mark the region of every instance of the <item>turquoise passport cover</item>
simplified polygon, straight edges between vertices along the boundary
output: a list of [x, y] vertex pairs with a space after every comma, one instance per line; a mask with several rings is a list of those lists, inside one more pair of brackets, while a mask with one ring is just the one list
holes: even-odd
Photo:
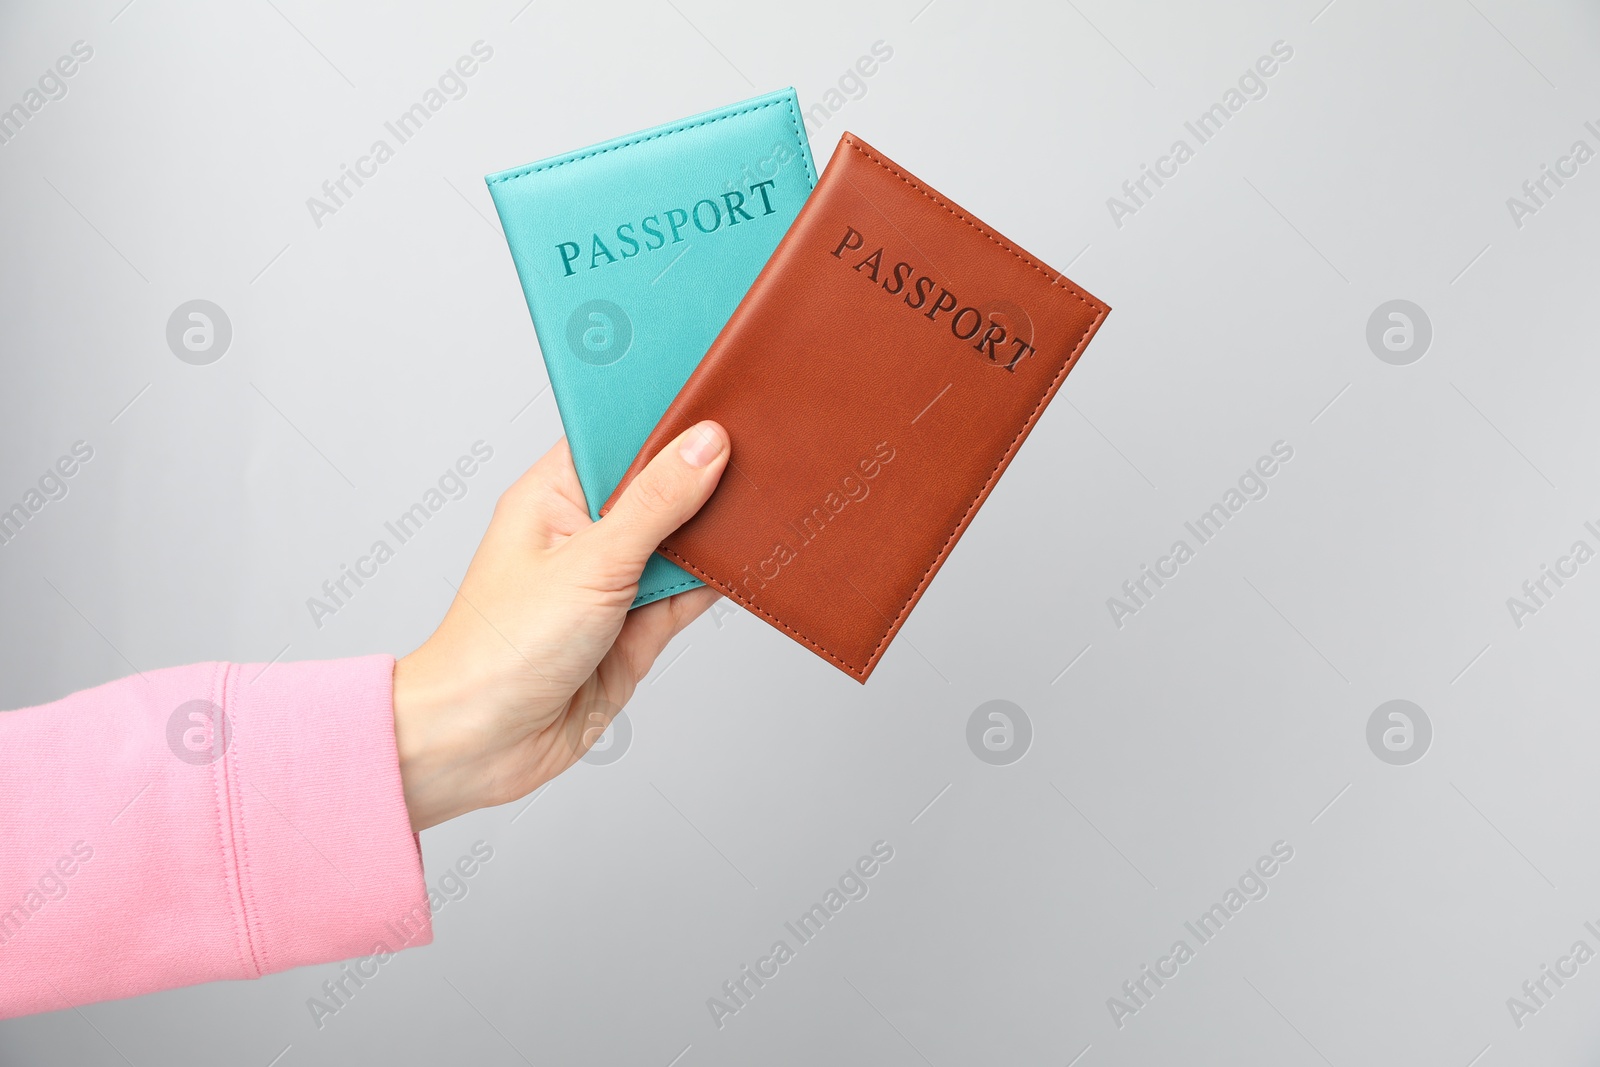
[[[486, 177], [521, 282], [579, 477], [594, 519], [648, 436], [767, 261], [815, 184], [815, 171], [794, 90], [774, 93]], [[644, 569], [634, 607], [702, 584], [657, 554]]]

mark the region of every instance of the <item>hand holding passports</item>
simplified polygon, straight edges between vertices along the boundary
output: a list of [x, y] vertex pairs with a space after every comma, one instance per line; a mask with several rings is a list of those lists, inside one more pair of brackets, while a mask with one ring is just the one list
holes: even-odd
[[[846, 134], [814, 190], [687, 380], [645, 388], [676, 393], [616, 484], [623, 487], [666, 443], [703, 418], [725, 425], [734, 441], [731, 465], [703, 510], [661, 544], [660, 554], [864, 683], [1110, 309], [857, 138]], [[571, 266], [582, 271], [593, 255], [582, 245]], [[568, 423], [576, 456], [580, 426]]]

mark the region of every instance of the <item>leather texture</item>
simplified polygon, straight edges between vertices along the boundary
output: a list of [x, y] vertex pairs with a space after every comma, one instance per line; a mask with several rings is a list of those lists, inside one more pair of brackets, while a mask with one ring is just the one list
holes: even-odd
[[[784, 90], [486, 177], [524, 291], [578, 474], [593, 516], [611, 491], [787, 230], [815, 183], [815, 171], [794, 90]], [[642, 574], [634, 607], [701, 584], [698, 580], [656, 555]]]
[[796, 222], [630, 467], [623, 485], [675, 435], [701, 419], [716, 419], [732, 434], [732, 462], [705, 508], [660, 546], [665, 556], [864, 683], [1106, 316], [1110, 309], [848, 132]]

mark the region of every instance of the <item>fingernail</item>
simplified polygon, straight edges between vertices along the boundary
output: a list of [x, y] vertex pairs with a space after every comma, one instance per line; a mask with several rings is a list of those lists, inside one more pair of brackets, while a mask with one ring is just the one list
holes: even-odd
[[680, 455], [687, 464], [693, 468], [703, 468], [715, 459], [726, 447], [726, 439], [724, 431], [715, 422], [705, 421], [695, 426], [683, 436], [680, 445]]

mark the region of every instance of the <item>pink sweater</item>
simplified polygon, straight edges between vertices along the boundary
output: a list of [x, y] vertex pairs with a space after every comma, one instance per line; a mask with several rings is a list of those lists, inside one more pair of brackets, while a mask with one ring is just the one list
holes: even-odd
[[271, 665], [200, 664], [139, 674], [38, 707], [0, 714], [0, 1019], [205, 981], [250, 978], [289, 968], [430, 943], [433, 934], [418, 845], [404, 802], [393, 733], [391, 656]]

